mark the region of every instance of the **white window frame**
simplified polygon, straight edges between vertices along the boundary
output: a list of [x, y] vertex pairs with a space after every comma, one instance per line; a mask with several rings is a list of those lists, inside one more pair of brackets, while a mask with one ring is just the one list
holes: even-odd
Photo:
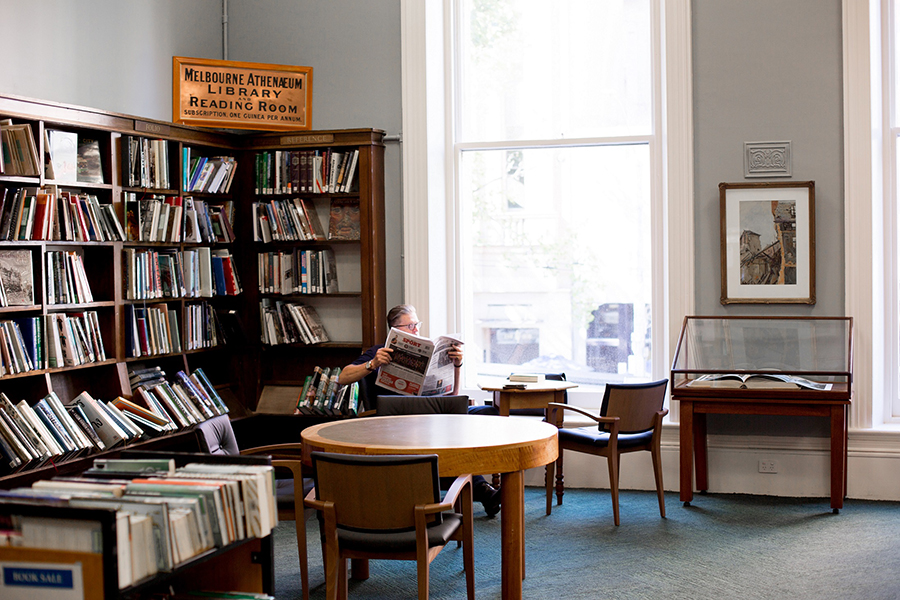
[[[454, 175], [458, 166], [446, 140], [452, 140], [453, 122], [451, 113], [453, 69], [451, 18], [452, 1], [401, 0], [401, 25], [402, 143], [404, 300], [417, 306], [418, 316], [429, 325], [426, 334], [460, 330], [460, 293], [456, 285], [458, 214]], [[694, 314], [694, 216], [691, 33], [690, 0], [654, 0], [654, 39], [659, 44], [662, 61], [654, 61], [656, 109], [655, 122], [661, 124], [652, 160], [657, 167], [653, 186], [662, 209], [653, 214], [653, 233], [665, 240], [661, 247], [665, 256], [653, 257], [663, 284], [655, 286], [653, 301], [663, 319], [661, 328], [654, 324], [653, 359], [654, 377], [668, 377], [671, 358], [684, 315]], [[677, 420], [677, 406], [671, 406], [670, 419]], [[474, 396], [479, 390], [465, 390]]]
[[882, 86], [888, 64], [881, 43], [890, 21], [881, 19], [882, 11], [887, 9], [888, 0], [842, 0], [843, 40], [844, 130], [845, 313], [854, 318], [854, 367], [853, 400], [850, 411], [851, 429], [892, 428], [892, 399], [897, 397], [897, 385], [894, 373], [897, 363], [896, 348], [897, 334], [896, 313], [887, 308], [896, 304], [895, 292], [897, 280], [891, 240], [895, 233], [892, 203], [886, 200], [893, 186], [889, 165], [889, 136], [884, 135], [885, 112], [890, 106], [884, 101], [887, 88]]

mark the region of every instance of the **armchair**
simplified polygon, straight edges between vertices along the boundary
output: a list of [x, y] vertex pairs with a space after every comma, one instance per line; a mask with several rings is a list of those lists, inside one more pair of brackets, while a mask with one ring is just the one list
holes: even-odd
[[[651, 453], [661, 518], [665, 516], [665, 506], [660, 448], [662, 420], [669, 410], [663, 408], [668, 381], [664, 379], [656, 382], [639, 384], [607, 384], [601, 406], [599, 417], [577, 407], [558, 403], [549, 403], [551, 422], [557, 422], [556, 410], [574, 411], [598, 423], [598, 427], [560, 428], [558, 437], [560, 456], [558, 463], [561, 470], [563, 451], [569, 450], [607, 457], [615, 526], [620, 524], [618, 494], [620, 454], [647, 450]], [[548, 513], [551, 505], [551, 487], [546, 488]], [[548, 464], [548, 480], [552, 479], [555, 464]], [[558, 504], [562, 503], [562, 496], [558, 495]]]
[[[320, 510], [325, 543], [326, 593], [329, 600], [347, 598], [347, 577], [346, 558], [413, 560], [417, 561], [418, 599], [425, 600], [429, 597], [429, 565], [451, 539], [462, 540], [468, 600], [474, 599], [474, 567], [471, 475], [457, 477], [442, 501], [438, 483], [438, 457], [434, 455], [406, 456], [367, 456], [312, 452], [312, 458], [315, 475], [315, 487], [306, 498], [306, 506]], [[457, 500], [462, 507], [461, 514], [452, 511]]]

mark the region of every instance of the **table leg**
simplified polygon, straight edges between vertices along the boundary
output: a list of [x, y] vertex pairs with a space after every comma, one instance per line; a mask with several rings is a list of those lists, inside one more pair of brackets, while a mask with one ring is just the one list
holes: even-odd
[[369, 560], [367, 559], [355, 558], [350, 560], [350, 577], [355, 580], [364, 580], [368, 579], [370, 575], [369, 566]]
[[[560, 449], [555, 468], [556, 476], [555, 487], [557, 499], [557, 505], [561, 505], [563, 501], [564, 489], [563, 458], [563, 454]], [[563, 428], [564, 414], [564, 410], [556, 410], [556, 422], [552, 423], [559, 429]], [[553, 401], [556, 403], [565, 403], [566, 395], [566, 390], [555, 391]], [[548, 407], [545, 411], [545, 418], [548, 423], [551, 422], [550, 416], [551, 412]], [[550, 515], [550, 508], [548, 505], [547, 514]]]
[[693, 421], [694, 445], [695, 477], [696, 481], [696, 489], [701, 492], [705, 492], [709, 489], [708, 476], [707, 426], [707, 418], [705, 413], [695, 413]]
[[679, 433], [680, 437], [680, 500], [686, 504], [690, 503], [693, 497], [693, 444], [694, 440], [693, 431], [693, 403], [681, 399], [680, 404]]
[[836, 512], [843, 507], [843, 500], [846, 490], [845, 486], [847, 445], [846, 410], [844, 405], [831, 407], [831, 449], [831, 507]]
[[501, 474], [501, 572], [502, 596], [503, 600], [522, 600], [522, 580], [524, 576], [524, 492], [524, 471]]

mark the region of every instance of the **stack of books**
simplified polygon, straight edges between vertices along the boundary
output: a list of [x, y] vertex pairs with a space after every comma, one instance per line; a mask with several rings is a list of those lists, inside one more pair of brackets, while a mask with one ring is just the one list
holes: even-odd
[[302, 390], [298, 398], [295, 414], [322, 415], [336, 416], [341, 415], [356, 415], [359, 410], [359, 383], [355, 382], [351, 384], [343, 385], [338, 383], [341, 371], [340, 367], [330, 368], [315, 366], [313, 374], [306, 376]]

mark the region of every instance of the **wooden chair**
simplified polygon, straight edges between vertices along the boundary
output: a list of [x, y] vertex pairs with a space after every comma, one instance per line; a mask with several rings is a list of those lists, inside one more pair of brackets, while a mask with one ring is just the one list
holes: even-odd
[[[668, 410], [663, 408], [668, 381], [664, 379], [656, 382], [639, 384], [607, 384], [598, 417], [578, 407], [557, 403], [550, 403], [551, 413], [551, 422], [556, 422], [556, 410], [574, 411], [598, 423], [598, 427], [560, 428], [558, 438], [560, 455], [559, 466], [562, 470], [562, 457], [564, 449], [607, 457], [615, 526], [620, 524], [618, 498], [620, 454], [648, 450], [651, 454], [661, 517], [665, 517], [665, 506], [660, 448], [662, 421]], [[548, 484], [546, 491], [548, 507], [550, 507], [552, 490]], [[555, 466], [552, 462], [548, 467], [548, 480], [552, 479], [552, 473]], [[562, 503], [562, 497], [558, 495], [558, 504]]]
[[[312, 477], [308, 467], [302, 464], [302, 444], [279, 444], [249, 448], [240, 451], [230, 420], [227, 415], [221, 415], [197, 424], [195, 431], [200, 449], [207, 449], [211, 454], [271, 456], [277, 474], [290, 473], [289, 479], [278, 478], [277, 497], [278, 521], [305, 519], [304, 496], [304, 478]], [[308, 566], [305, 528], [300, 526], [298, 520], [297, 533], [297, 540], [303, 600], [309, 600], [308, 580]]]
[[[241, 455], [266, 455], [272, 457], [272, 465], [276, 470], [278, 488], [276, 497], [279, 521], [297, 521], [296, 533], [302, 592], [302, 600], [309, 600], [308, 557], [305, 526], [301, 526], [301, 520], [305, 523], [306, 518], [304, 502], [304, 479], [313, 477], [310, 468], [302, 463], [302, 443], [286, 443], [250, 448], [239, 451]], [[281, 478], [284, 472], [289, 472], [290, 478], [286, 480]]]
[[468, 395], [445, 396], [413, 396], [391, 395], [380, 395], [376, 398], [374, 414], [378, 416], [422, 414], [467, 414], [469, 399]]
[[[347, 558], [413, 560], [417, 561], [418, 599], [425, 600], [429, 597], [429, 565], [450, 540], [461, 538], [468, 600], [474, 599], [473, 512], [471, 476], [459, 476], [441, 502], [440, 496], [437, 455], [399, 456], [388, 455], [368, 456], [312, 452], [312, 458], [315, 475], [315, 488], [306, 498], [306, 505], [320, 511], [325, 542], [326, 596], [328, 600], [347, 599]], [[452, 512], [456, 500], [461, 500], [462, 514]]]

